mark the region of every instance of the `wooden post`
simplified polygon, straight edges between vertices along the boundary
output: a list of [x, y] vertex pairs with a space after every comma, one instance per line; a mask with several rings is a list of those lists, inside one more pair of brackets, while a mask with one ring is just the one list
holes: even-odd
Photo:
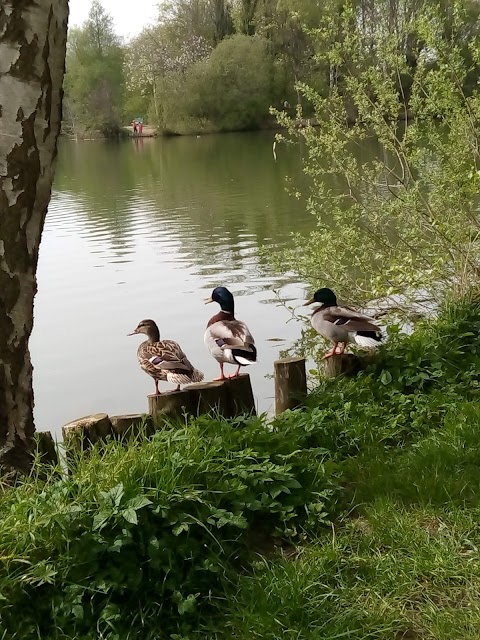
[[337, 377], [342, 375], [349, 376], [354, 376], [363, 368], [361, 359], [357, 355], [350, 353], [345, 353], [333, 356], [325, 360], [325, 365], [324, 369], [326, 377]]
[[224, 382], [226, 390], [230, 417], [246, 414], [251, 415], [256, 415], [255, 399], [254, 398], [253, 391], [249, 374], [242, 374], [239, 376], [228, 380]]
[[101, 413], [90, 415], [73, 421], [65, 425], [62, 429], [64, 444], [66, 451], [81, 450], [88, 450], [95, 443], [105, 439], [107, 436], [112, 434], [112, 426], [109, 417], [106, 413]]
[[50, 431], [45, 431], [41, 432], [36, 432], [37, 448], [40, 455], [40, 459], [42, 463], [50, 464], [54, 466], [58, 463], [58, 459], [57, 450], [52, 435]]
[[193, 385], [189, 385], [185, 390], [190, 399], [190, 411], [191, 415], [196, 416], [212, 413], [225, 417], [231, 417], [226, 383], [228, 381], [213, 381], [205, 383], [198, 383]]
[[183, 391], [174, 391], [148, 396], [149, 413], [153, 415], [181, 419], [184, 414], [196, 416], [213, 412], [226, 418], [232, 418], [241, 414], [255, 414], [255, 403], [249, 375], [244, 374], [235, 378], [205, 383], [197, 383], [186, 386]]
[[111, 416], [110, 420], [112, 427], [113, 434], [119, 439], [127, 439], [139, 432], [141, 423], [143, 423], [145, 416], [142, 414], [129, 414], [125, 415]]
[[294, 409], [303, 405], [307, 394], [305, 358], [296, 357], [289, 357], [274, 362], [275, 378], [275, 412], [277, 416], [284, 411], [290, 409]]
[[185, 413], [191, 413], [193, 409], [189, 393], [184, 390], [182, 391], [171, 391], [163, 392], [158, 395], [148, 395], [148, 406], [149, 414], [153, 416], [163, 416], [176, 417], [180, 418]]

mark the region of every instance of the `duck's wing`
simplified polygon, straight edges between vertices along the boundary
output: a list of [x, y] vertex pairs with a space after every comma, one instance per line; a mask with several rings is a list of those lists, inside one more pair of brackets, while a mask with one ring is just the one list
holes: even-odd
[[324, 320], [337, 326], [341, 326], [349, 332], [366, 331], [381, 332], [380, 328], [372, 322], [372, 319], [347, 307], [334, 306], [325, 309], [322, 314]]
[[209, 327], [210, 337], [216, 342], [217, 346], [223, 349], [238, 349], [254, 353], [254, 340], [247, 326], [244, 322], [236, 320], [224, 321], [218, 321]]
[[182, 371], [189, 372], [193, 371], [193, 367], [186, 357], [179, 345], [174, 341], [167, 340], [160, 342], [147, 344], [142, 351], [142, 358], [147, 361], [156, 368], [167, 371]]

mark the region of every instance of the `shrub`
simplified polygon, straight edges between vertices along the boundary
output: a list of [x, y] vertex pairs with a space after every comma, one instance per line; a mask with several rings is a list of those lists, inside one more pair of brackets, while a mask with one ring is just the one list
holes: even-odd
[[160, 89], [164, 126], [166, 130], [178, 133], [214, 130], [236, 130], [257, 128], [267, 117], [272, 94], [272, 63], [267, 50], [267, 42], [263, 38], [236, 35], [222, 41], [212, 52], [208, 58], [194, 64], [185, 72], [172, 73], [161, 81]]

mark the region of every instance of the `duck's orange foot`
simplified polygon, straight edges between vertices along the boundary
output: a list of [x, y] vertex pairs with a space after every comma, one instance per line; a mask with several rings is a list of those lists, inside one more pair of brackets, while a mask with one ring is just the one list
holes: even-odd
[[325, 360], [335, 355], [339, 355], [336, 352], [332, 351], [331, 351], [327, 353], [322, 357], [322, 360]]

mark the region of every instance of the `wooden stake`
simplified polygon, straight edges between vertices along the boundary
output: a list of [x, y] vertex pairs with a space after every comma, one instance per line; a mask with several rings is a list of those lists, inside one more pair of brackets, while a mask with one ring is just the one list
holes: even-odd
[[342, 375], [349, 376], [355, 376], [362, 368], [362, 362], [357, 355], [350, 353], [345, 353], [332, 356], [325, 360], [325, 366], [324, 370], [327, 377], [337, 377]]
[[73, 421], [65, 425], [62, 429], [64, 444], [66, 450], [88, 450], [95, 443], [105, 439], [107, 436], [112, 434], [112, 426], [109, 417], [106, 413], [100, 413], [98, 414], [90, 415]]
[[191, 413], [193, 409], [191, 402], [192, 400], [187, 391], [183, 390], [184, 391], [170, 391], [164, 392], [158, 395], [148, 395], [148, 406], [149, 414], [153, 416], [165, 416], [181, 418], [184, 413]]
[[144, 415], [140, 414], [128, 414], [124, 415], [110, 416], [113, 433], [118, 439], [127, 439], [139, 432], [140, 426], [144, 421]]
[[307, 394], [305, 358], [297, 357], [291, 357], [275, 361], [274, 365], [275, 375], [275, 412], [277, 416], [284, 411], [290, 409], [294, 409], [303, 405]]
[[228, 380], [224, 382], [227, 395], [228, 403], [229, 417], [234, 417], [245, 414], [252, 415], [256, 415], [255, 401], [253, 391], [249, 374], [241, 374], [240, 376]]
[[42, 463], [50, 464], [54, 466], [58, 463], [58, 459], [57, 450], [52, 435], [50, 431], [42, 431], [36, 433], [37, 445], [38, 451], [40, 455], [40, 459]]
[[226, 417], [231, 417], [231, 413], [229, 405], [229, 400], [227, 390], [227, 381], [213, 381], [205, 383], [199, 383], [187, 386], [186, 391], [190, 399], [190, 413], [194, 416], [204, 415], [211, 413]]
[[241, 414], [255, 414], [255, 404], [249, 374], [244, 374], [235, 378], [205, 383], [197, 383], [186, 386], [182, 391], [165, 392], [159, 395], [148, 395], [149, 411], [150, 415], [163, 416], [175, 419], [182, 419], [184, 415], [198, 416], [203, 414], [214, 413], [227, 418], [232, 418]]

